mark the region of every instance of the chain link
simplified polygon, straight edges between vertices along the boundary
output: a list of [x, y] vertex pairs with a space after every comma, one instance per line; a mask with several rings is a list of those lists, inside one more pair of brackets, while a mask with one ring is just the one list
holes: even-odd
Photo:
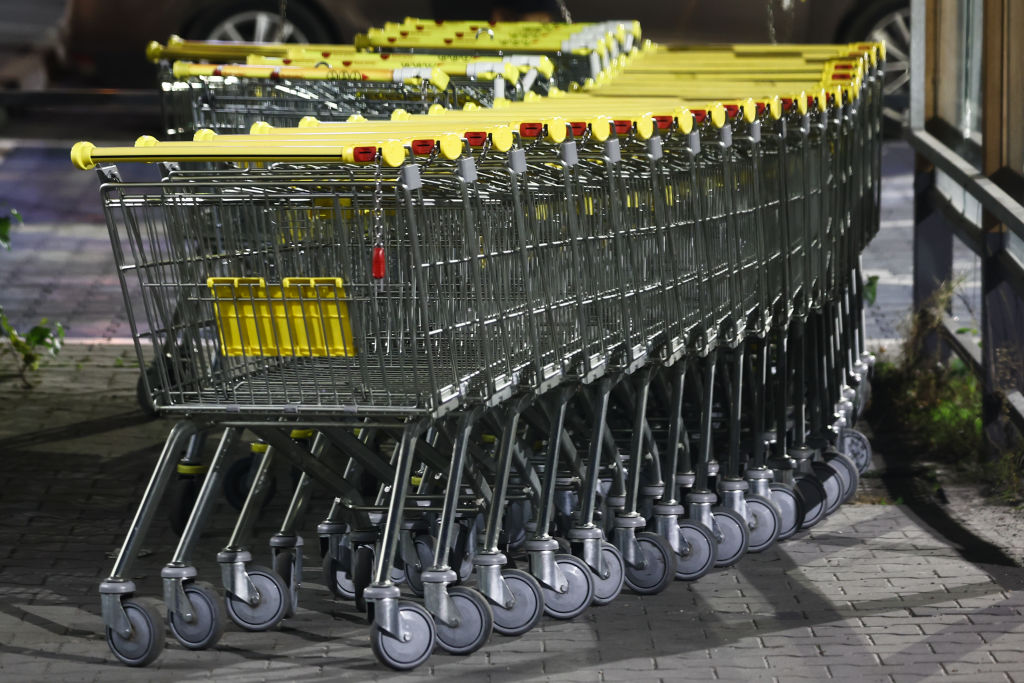
[[375, 247], [383, 247], [384, 218], [384, 214], [382, 206], [383, 195], [382, 186], [382, 154], [378, 151], [376, 157], [375, 180], [372, 215], [375, 239], [374, 244]]
[[565, 0], [556, 0], [556, 2], [559, 7], [564, 23], [569, 24], [573, 23], [571, 15], [567, 6]]

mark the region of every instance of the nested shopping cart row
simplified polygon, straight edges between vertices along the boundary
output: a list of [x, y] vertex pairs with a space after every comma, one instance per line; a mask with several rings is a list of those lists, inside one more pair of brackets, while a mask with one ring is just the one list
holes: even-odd
[[[544, 615], [565, 620], [615, 599], [623, 588], [651, 595], [762, 550], [816, 523], [855, 493], [859, 468], [843, 450], [866, 447], [851, 426], [867, 397], [869, 363], [862, 334], [859, 253], [877, 228], [881, 48], [865, 46], [685, 52], [678, 65], [656, 49], [574, 91], [484, 108], [397, 110], [386, 120], [258, 122], [247, 135], [200, 129], [193, 140], [161, 142], [147, 135], [125, 148], [76, 144], [71, 157], [80, 168], [99, 167], [111, 239], [140, 359], [156, 358], [142, 385], [161, 413], [177, 418], [114, 569], [101, 588], [108, 644], [121, 662], [142, 666], [157, 657], [164, 642], [163, 618], [129, 580], [134, 557], [177, 473], [192, 482], [179, 545], [162, 572], [168, 626], [178, 642], [194, 650], [213, 646], [223, 633], [225, 614], [245, 630], [266, 630], [294, 613], [300, 599], [306, 545], [301, 520], [323, 490], [333, 503], [317, 530], [323, 582], [369, 616], [373, 652], [385, 665], [406, 670], [425, 662], [435, 647], [460, 655], [478, 650], [492, 634], [524, 634]], [[218, 558], [225, 597], [197, 577], [193, 554], [245, 432], [255, 438], [240, 517]], [[528, 53], [550, 41], [593, 40], [613, 60], [638, 33], [597, 28], [478, 26], [472, 40], [511, 41]], [[472, 25], [409, 21], [369, 34], [369, 43], [416, 51], [459, 49]], [[294, 468], [286, 514], [271, 541], [271, 567], [253, 564], [255, 530], [279, 460]], [[163, 161], [160, 183], [124, 183], [111, 163]], [[268, 51], [261, 56], [291, 60], [296, 53]], [[206, 57], [226, 55], [221, 46], [207, 46]]]

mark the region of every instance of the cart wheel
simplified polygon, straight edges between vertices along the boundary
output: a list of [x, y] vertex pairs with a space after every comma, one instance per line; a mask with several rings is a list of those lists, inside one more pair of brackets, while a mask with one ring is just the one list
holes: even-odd
[[372, 546], [366, 545], [357, 546], [353, 556], [351, 576], [355, 593], [355, 603], [358, 611], [367, 612], [367, 604], [363, 596], [364, 589], [370, 584], [373, 570], [374, 554]]
[[165, 640], [164, 621], [160, 614], [157, 601], [150, 599], [126, 599], [122, 604], [132, 628], [132, 635], [125, 638], [108, 627], [106, 631], [106, 640], [113, 654], [123, 663], [129, 666], [140, 667], [150, 664], [159, 656], [163, 649]]
[[827, 500], [825, 488], [822, 483], [816, 476], [804, 473], [794, 475], [795, 487], [804, 502], [804, 517], [799, 528], [804, 529], [812, 527], [822, 519], [825, 513]]
[[544, 588], [544, 612], [552, 617], [565, 620], [574, 618], [580, 614], [591, 604], [594, 594], [594, 587], [591, 570], [586, 563], [572, 555], [562, 554], [555, 556], [554, 561], [565, 577], [568, 583], [566, 592], [561, 593], [553, 589]]
[[430, 535], [421, 534], [414, 539], [414, 546], [416, 550], [417, 559], [414, 565], [407, 564], [405, 568], [405, 578], [412, 592], [419, 597], [423, 597], [424, 589], [421, 575], [424, 570], [429, 568], [433, 565], [434, 551], [434, 540]]
[[749, 545], [749, 531], [746, 521], [733, 510], [719, 507], [712, 510], [715, 526], [715, 533], [717, 544], [717, 552], [715, 562], [715, 567], [728, 567], [733, 565], [741, 559]]
[[746, 499], [748, 514], [749, 544], [748, 552], [760, 552], [768, 548], [775, 543], [778, 539], [782, 524], [780, 512], [772, 502], [764, 497], [756, 495], [749, 495]]
[[[237, 459], [225, 472], [223, 480], [224, 495], [231, 506], [240, 512], [252, 486], [254, 476], [259, 464], [259, 456], [252, 454]], [[264, 508], [274, 496], [276, 492], [276, 480], [272, 478], [267, 485], [267, 489], [263, 504]]]
[[466, 655], [473, 653], [487, 642], [493, 629], [493, 613], [487, 600], [478, 591], [462, 586], [455, 586], [448, 589], [448, 593], [459, 614], [459, 625], [452, 627], [439, 623], [435, 623], [437, 643], [442, 649], [451, 654]]
[[625, 564], [618, 548], [606, 541], [602, 543], [601, 553], [603, 567], [609, 573], [605, 579], [591, 571], [594, 587], [593, 605], [606, 605], [613, 601], [620, 594], [624, 584], [625, 572]]
[[194, 508], [202, 482], [201, 478], [194, 475], [179, 475], [172, 483], [170, 489], [171, 502], [169, 508], [169, 525], [177, 537], [181, 535]]
[[774, 482], [770, 484], [772, 502], [776, 505], [781, 514], [780, 521], [780, 530], [778, 540], [784, 540], [790, 538], [801, 528], [804, 516], [804, 502], [797, 489], [790, 485], [779, 482]]
[[278, 624], [288, 614], [290, 599], [289, 587], [280, 576], [270, 569], [253, 565], [246, 570], [259, 595], [256, 605], [251, 605], [229, 593], [226, 600], [227, 612], [232, 621], [244, 630], [253, 631], [266, 631]]
[[371, 647], [379, 662], [393, 669], [401, 671], [414, 669], [426, 661], [434, 648], [436, 634], [434, 622], [428, 611], [418, 604], [402, 600], [398, 605], [400, 637], [397, 638], [386, 633], [375, 623], [371, 626], [370, 635]]
[[328, 554], [324, 556], [322, 563], [323, 579], [326, 586], [336, 597], [348, 600], [354, 600], [356, 594], [354, 583], [348, 572], [343, 566], [341, 562]]
[[190, 624], [178, 612], [169, 612], [168, 623], [171, 633], [180, 644], [189, 650], [203, 650], [214, 646], [220, 639], [226, 627], [226, 616], [222, 607], [221, 599], [213, 585], [205, 582], [191, 582], [182, 587], [192, 606], [193, 620]]
[[537, 624], [545, 610], [541, 586], [533, 576], [524, 571], [515, 569], [506, 569], [501, 573], [514, 597], [514, 604], [509, 608], [492, 604], [493, 626], [495, 632], [508, 636], [517, 636], [527, 632]]
[[836, 510], [843, 500], [844, 488], [841, 474], [838, 470], [838, 466], [834, 467], [828, 463], [819, 461], [813, 461], [812, 466], [814, 476], [820, 480], [824, 488], [826, 494], [824, 515], [827, 516], [832, 514]]
[[676, 569], [675, 554], [668, 542], [659, 535], [649, 532], [642, 532], [635, 535], [644, 559], [644, 567], [634, 567], [626, 563], [624, 581], [626, 586], [636, 593], [644, 595], [653, 595], [661, 592], [670, 584], [675, 575]]
[[845, 428], [841, 431], [838, 443], [840, 451], [848, 456], [853, 460], [857, 467], [858, 473], [863, 474], [871, 466], [872, 452], [870, 443], [866, 436], [857, 430], [852, 428]]
[[693, 581], [705, 576], [714, 566], [714, 562], [717, 555], [717, 542], [711, 530], [699, 523], [687, 519], [679, 523], [680, 542], [683, 547], [676, 557], [676, 572], [675, 577], [680, 580]]
[[298, 605], [299, 589], [302, 577], [298, 575], [296, 549], [292, 548], [278, 550], [273, 559], [273, 569], [282, 579], [289, 590], [289, 604], [285, 618], [294, 616]]
[[859, 483], [860, 472], [858, 466], [851, 457], [844, 453], [833, 450], [825, 452], [824, 457], [826, 462], [837, 470], [843, 483], [843, 497], [841, 502], [848, 502], [856, 494]]

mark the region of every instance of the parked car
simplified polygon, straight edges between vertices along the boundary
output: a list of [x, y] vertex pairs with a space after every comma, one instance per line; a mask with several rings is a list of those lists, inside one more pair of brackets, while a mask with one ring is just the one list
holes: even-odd
[[[410, 16], [458, 18], [474, 14], [479, 18], [488, 18], [497, 11], [518, 4], [513, 0], [219, 0], [186, 0], [143, 2], [136, 0], [74, 0], [69, 52], [73, 69], [98, 86], [145, 86], [151, 83], [152, 72], [141, 56], [148, 40], [165, 40], [170, 33], [199, 39], [310, 42], [350, 42], [357, 33], [376, 25]], [[909, 0], [732, 0], [728, 2], [644, 0], [623, 3], [616, 0], [565, 0], [565, 6], [575, 21], [628, 18], [640, 20], [646, 36], [660, 42], [850, 42], [868, 39], [885, 39], [889, 47], [886, 88], [890, 118], [899, 118], [908, 104]], [[557, 0], [532, 0], [531, 9], [544, 4], [557, 10]]]

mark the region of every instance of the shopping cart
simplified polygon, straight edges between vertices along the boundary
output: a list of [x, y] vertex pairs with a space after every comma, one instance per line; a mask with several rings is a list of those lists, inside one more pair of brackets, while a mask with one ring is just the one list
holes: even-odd
[[[222, 433], [177, 549], [162, 573], [170, 630], [186, 648], [210, 648], [223, 630], [222, 608], [213, 587], [198, 581], [191, 557], [233, 448], [245, 428], [261, 439], [259, 460], [235, 530], [219, 555], [228, 616], [246, 630], [266, 630], [294, 612], [300, 596], [303, 544], [299, 522], [315, 482], [335, 499], [318, 530], [324, 578], [330, 590], [368, 612], [374, 654], [393, 669], [415, 668], [438, 646], [463, 655], [482, 647], [491, 633], [524, 634], [542, 617], [569, 618], [614, 599], [624, 586], [643, 595], [665, 590], [674, 578], [692, 580], [816, 523], [855, 491], [858, 469], [836, 448], [862, 400], [868, 360], [863, 354], [857, 255], [877, 226], [880, 52], [874, 45], [685, 51], [686, 62], [653, 47], [627, 57], [638, 32], [624, 24], [583, 26], [427, 24], [413, 19], [370, 33], [367, 44], [394, 54], [466, 51], [482, 39], [533, 54], [585, 44], [556, 74], [598, 62], [575, 91], [485, 107], [398, 109], [386, 120], [255, 122], [247, 135], [200, 129], [191, 141], [163, 142], [144, 136], [132, 147], [75, 146], [71, 157], [83, 169], [100, 164], [107, 217], [122, 287], [143, 292], [138, 306], [126, 297], [139, 359], [155, 352], [152, 393], [161, 412], [183, 419], [172, 430], [111, 576], [100, 586], [108, 641], [117, 658], [133, 666], [152, 662], [164, 643], [160, 616], [126, 577], [182, 451], [218, 431]], [[285, 517], [271, 540], [273, 567], [252, 565], [251, 541], [275, 460], [283, 458], [299, 472]], [[160, 183], [125, 184], [108, 164], [132, 161], [205, 162], [205, 167], [166, 168]], [[206, 57], [242, 60], [242, 53], [207, 45]], [[261, 45], [259, 62], [293, 57]], [[425, 604], [402, 599], [401, 581]], [[527, 571], [508, 567], [513, 555], [526, 560]], [[475, 575], [476, 589], [452, 585]], [[286, 69], [274, 63], [231, 67]]]

